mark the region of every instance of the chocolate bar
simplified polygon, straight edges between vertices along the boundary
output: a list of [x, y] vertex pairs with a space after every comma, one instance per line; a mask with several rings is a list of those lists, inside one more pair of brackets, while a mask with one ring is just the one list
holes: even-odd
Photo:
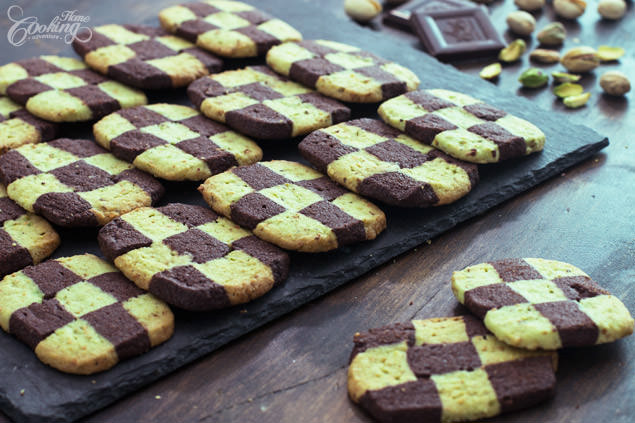
[[475, 57], [481, 57], [498, 53], [504, 46], [502, 39], [492, 24], [487, 13], [480, 7], [473, 7], [468, 9], [435, 11], [427, 12], [418, 11], [412, 13], [410, 20], [412, 27], [429, 54], [436, 57], [440, 60], [457, 60]]
[[394, 8], [384, 15], [384, 22], [404, 27], [411, 28], [410, 21], [411, 14], [414, 12], [429, 12], [445, 10], [455, 10], [475, 7], [475, 4], [467, 0], [413, 0], [401, 6]]

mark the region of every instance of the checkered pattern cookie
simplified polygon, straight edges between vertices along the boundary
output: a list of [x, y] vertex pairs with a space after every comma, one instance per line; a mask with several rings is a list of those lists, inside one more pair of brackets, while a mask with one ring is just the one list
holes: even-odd
[[426, 144], [430, 144], [456, 158], [475, 163], [493, 163], [530, 154], [542, 150], [545, 142], [545, 135], [540, 129], [531, 123], [464, 94], [442, 89], [431, 89], [408, 93], [385, 102], [380, 107], [378, 112], [385, 122]]
[[239, 167], [211, 177], [199, 189], [208, 204], [216, 211], [244, 227], [251, 229], [256, 236], [286, 249], [307, 252], [320, 252], [332, 250], [345, 245], [375, 238], [386, 226], [385, 214], [373, 204], [339, 186], [320, 173], [299, 163], [281, 160], [275, 160], [243, 167]]
[[59, 236], [47, 221], [40, 217], [27, 212], [7, 197], [5, 186], [0, 183], [0, 278], [27, 266], [38, 263], [53, 253], [60, 243]]
[[267, 55], [267, 64], [277, 72], [305, 85], [315, 88], [323, 94], [343, 101], [359, 103], [379, 102], [416, 89], [419, 85], [419, 79], [412, 71], [396, 63], [385, 60], [370, 53], [349, 45], [325, 40], [290, 42], [272, 48]]
[[263, 139], [284, 139], [306, 134], [314, 130], [347, 120], [350, 115], [350, 109], [335, 100], [328, 98], [286, 78], [278, 75], [265, 66], [255, 66], [237, 70], [228, 71], [197, 80], [188, 87], [188, 94], [192, 102], [208, 117], [227, 124], [233, 128], [247, 135]]
[[93, 35], [79, 33], [72, 43], [74, 49], [92, 69], [128, 85], [145, 89], [165, 89], [185, 86], [201, 76], [220, 71], [223, 65], [222, 60], [198, 48], [188, 41], [170, 34], [161, 28], [137, 25], [124, 25], [110, 24], [87, 29]]
[[384, 422], [436, 422], [476, 420], [531, 406], [552, 396], [555, 389], [555, 370], [557, 363], [557, 354], [553, 352], [533, 352], [509, 347], [487, 332], [481, 322], [470, 316], [416, 320], [406, 323], [398, 323], [356, 334], [348, 372], [348, 391], [351, 398], [378, 420]]
[[302, 40], [302, 36], [299, 32], [285, 22], [272, 17], [248, 4], [236, 1], [220, 0], [205, 1], [181, 4], [164, 9], [159, 13], [159, 19], [163, 27], [173, 33], [195, 43], [199, 46], [220, 56], [235, 58], [254, 57], [263, 55], [273, 46], [286, 41]]
[[622, 302], [603, 289], [581, 270], [567, 263], [536, 258], [510, 259], [478, 264], [454, 273], [452, 277], [452, 289], [457, 299], [476, 315], [484, 319], [485, 325], [502, 341], [513, 346], [530, 349], [553, 349], [591, 345], [611, 342], [631, 334], [633, 330], [634, 320]]
[[34, 116], [27, 111], [21, 106], [5, 96], [0, 96], [0, 156], [7, 151], [25, 144], [32, 144], [52, 139], [56, 136], [58, 129], [58, 124], [45, 121]]
[[7, 276], [0, 282], [0, 324], [4, 330], [12, 334], [32, 348], [41, 361], [61, 371], [76, 374], [90, 374], [109, 369], [122, 360], [139, 355], [170, 338], [174, 328], [174, 319], [169, 307], [152, 295], [137, 288], [111, 265], [93, 255], [87, 254], [50, 260]]
[[262, 151], [255, 142], [231, 130], [225, 126], [209, 120], [192, 108], [179, 105], [162, 103], [126, 109], [114, 113], [103, 118], [92, 127], [97, 143], [110, 151], [117, 157], [132, 163], [138, 168], [161, 178], [169, 180], [192, 180], [199, 181], [237, 165], [249, 165], [262, 159]]
[[434, 148], [420, 143], [378, 120], [364, 118], [343, 123], [313, 132], [299, 144], [300, 153], [319, 170], [329, 175], [333, 180], [355, 192], [386, 203], [399, 206], [422, 207], [442, 205], [450, 203], [466, 195], [478, 181], [478, 166], [454, 159]]
[[118, 216], [139, 207], [150, 205], [162, 196], [164, 189], [158, 181], [149, 175], [118, 159], [90, 140], [61, 138], [47, 143], [29, 144], [10, 151], [0, 157], [0, 179], [7, 187], [8, 196], [26, 210], [42, 215], [54, 224], [67, 227], [82, 227], [103, 225]]
[[141, 288], [149, 291], [169, 303], [187, 310], [199, 311], [224, 308], [248, 302], [263, 295], [288, 276], [289, 256], [280, 249], [257, 238], [227, 219], [204, 207], [182, 204], [170, 204], [159, 208], [141, 208], [121, 216], [102, 228], [97, 239], [105, 256], [114, 261], [115, 265]]
[[72, 58], [53, 56], [40, 56], [40, 57], [17, 61], [0, 67], [0, 94], [4, 94], [19, 103], [24, 105], [29, 112], [45, 120], [56, 122], [74, 122], [95, 120], [119, 109], [146, 104], [148, 99], [142, 92], [131, 88], [102, 76], [88, 69], [82, 61]]

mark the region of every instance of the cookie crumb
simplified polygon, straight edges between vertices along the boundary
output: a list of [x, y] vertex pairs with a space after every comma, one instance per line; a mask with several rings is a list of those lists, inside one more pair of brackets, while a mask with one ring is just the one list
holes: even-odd
[[20, 396], [24, 396], [25, 392], [25, 389], [21, 389], [20, 392]]
[[155, 399], [160, 400], [161, 399], [161, 395], [157, 395], [156, 394]]

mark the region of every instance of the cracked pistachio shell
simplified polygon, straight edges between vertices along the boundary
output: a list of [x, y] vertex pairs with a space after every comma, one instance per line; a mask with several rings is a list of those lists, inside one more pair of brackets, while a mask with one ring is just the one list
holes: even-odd
[[502, 71], [502, 67], [500, 63], [494, 63], [484, 67], [480, 72], [479, 75], [482, 79], [489, 80], [495, 79], [495, 78], [499, 76]]
[[573, 83], [563, 83], [554, 87], [553, 92], [557, 97], [564, 98], [572, 96], [581, 94], [584, 92], [584, 88], [581, 85]]
[[582, 15], [585, 11], [586, 7], [586, 2], [583, 0], [553, 0], [553, 7], [557, 15], [567, 19], [575, 19]]
[[625, 0], [600, 0], [598, 7], [598, 12], [603, 18], [613, 20], [617, 20], [622, 18], [626, 12], [627, 6]]
[[631, 89], [630, 82], [626, 75], [620, 72], [616, 71], [610, 71], [603, 74], [600, 79], [599, 83], [602, 89], [608, 94], [616, 96], [621, 96], [627, 93]]
[[545, 4], [545, 0], [515, 0], [514, 3], [518, 8], [527, 11], [534, 11], [539, 10], [543, 8]]
[[522, 56], [526, 49], [526, 43], [521, 39], [516, 39], [507, 46], [501, 50], [498, 57], [501, 61], [509, 63], [516, 61]]
[[345, 0], [344, 5], [345, 11], [349, 17], [361, 23], [368, 22], [381, 13], [382, 7], [378, 1], [374, 0]]
[[509, 13], [506, 19], [506, 22], [510, 30], [518, 35], [525, 36], [530, 35], [534, 31], [536, 24], [535, 18], [529, 13], [525, 11], [520, 10]]
[[566, 37], [566, 30], [563, 24], [559, 22], [553, 22], [544, 27], [539, 33], [538, 31], [537, 38], [540, 43], [544, 45], [554, 46], [563, 44]]
[[546, 85], [549, 79], [549, 76], [539, 69], [535, 68], [529, 68], [521, 74], [518, 80], [524, 87], [531, 88], [537, 88]]
[[566, 97], [563, 100], [564, 105], [569, 108], [578, 108], [584, 106], [588, 101], [592, 93], [587, 92], [587, 93], [580, 94]]
[[597, 52], [598, 56], [601, 61], [615, 61], [622, 57], [625, 53], [624, 49], [620, 47], [615, 47], [607, 46], [603, 45], [598, 47]]
[[557, 83], [576, 82], [580, 80], [582, 76], [563, 72], [552, 72], [552, 78], [553, 76], [555, 82]]
[[530, 54], [530, 59], [534, 61], [547, 64], [556, 63], [560, 61], [560, 55], [558, 51], [546, 49], [534, 49]]
[[600, 64], [600, 60], [595, 49], [585, 46], [577, 47], [571, 49], [565, 53], [561, 60], [562, 65], [570, 72], [588, 72], [596, 68]]

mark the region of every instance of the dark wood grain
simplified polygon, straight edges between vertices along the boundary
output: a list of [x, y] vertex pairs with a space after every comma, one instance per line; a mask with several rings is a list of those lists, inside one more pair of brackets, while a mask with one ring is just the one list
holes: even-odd
[[[579, 265], [635, 311], [635, 290], [633, 286], [635, 256], [633, 212], [635, 175], [632, 135], [635, 131], [635, 111], [629, 101], [633, 93], [623, 100], [601, 95], [596, 80], [604, 69], [619, 69], [627, 73], [635, 64], [635, 13], [630, 2], [628, 16], [614, 25], [599, 21], [593, 3], [578, 24], [568, 23], [571, 36], [568, 46], [574, 45], [573, 37], [589, 45], [612, 44], [624, 46], [629, 54], [618, 63], [604, 66], [582, 81], [594, 95], [586, 108], [573, 111], [566, 110], [547, 89], [533, 91], [519, 90], [516, 78], [527, 62], [507, 67], [497, 84], [509, 92], [529, 97], [536, 103], [568, 119], [583, 123], [610, 137], [611, 145], [601, 154], [480, 217], [475, 218], [387, 264], [291, 314], [256, 331], [86, 419], [97, 422], [105, 421], [298, 422], [361, 422], [370, 420], [346, 397], [346, 364], [355, 331], [418, 317], [432, 317], [464, 312], [453, 298], [448, 283], [452, 271], [481, 261], [512, 256], [536, 256], [562, 260]], [[628, 422], [635, 413], [635, 370], [631, 360], [635, 355], [634, 339], [626, 339], [611, 345], [562, 352], [557, 395], [553, 401], [530, 410], [499, 417], [493, 421]], [[136, 2], [123, 6], [124, 2], [72, 1], [56, 2], [22, 1], [25, 15], [36, 15], [45, 23], [66, 7], [91, 17], [91, 24], [122, 22], [122, 13], [141, 20], [154, 15], [159, 8], [172, 1]], [[65, 49], [63, 42], [28, 43], [15, 49], [1, 36], [4, 61]], [[513, 7], [512, 1], [495, 3], [491, 8], [496, 27], [504, 29], [504, 17]], [[340, 0], [320, 1], [336, 14], [329, 26], [334, 31], [344, 18]], [[417, 43], [412, 35], [378, 25], [387, 37], [396, 37], [406, 43]], [[488, 61], [456, 65], [467, 72], [476, 74]], [[550, 19], [549, 12], [539, 18], [539, 27]], [[10, 25], [3, 16], [0, 25], [3, 31]]]

